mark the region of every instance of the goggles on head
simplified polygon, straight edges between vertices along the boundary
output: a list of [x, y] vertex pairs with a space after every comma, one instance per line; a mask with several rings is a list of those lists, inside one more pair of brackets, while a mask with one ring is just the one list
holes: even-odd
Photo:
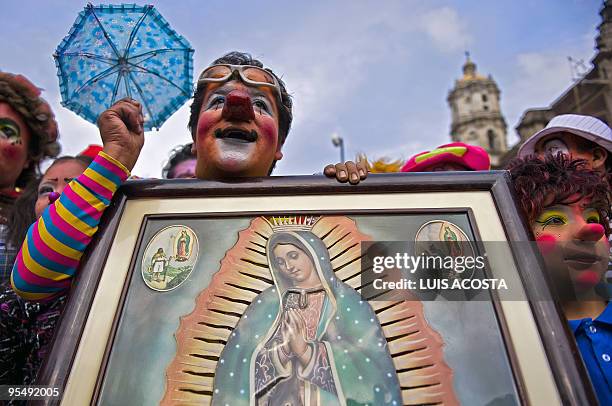
[[262, 68], [250, 65], [217, 64], [207, 68], [199, 75], [198, 84], [203, 83], [221, 83], [226, 82], [232, 79], [236, 72], [244, 83], [251, 86], [262, 87], [268, 87], [276, 90], [278, 97], [282, 99], [282, 94], [280, 84], [274, 75]]

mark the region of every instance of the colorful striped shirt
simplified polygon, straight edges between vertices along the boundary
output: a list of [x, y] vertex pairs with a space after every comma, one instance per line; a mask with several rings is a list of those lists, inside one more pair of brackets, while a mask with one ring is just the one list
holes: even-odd
[[111, 201], [113, 195], [121, 183], [127, 179], [129, 172], [121, 163], [101, 151], [88, 168], [82, 174], [67, 185], [59, 199], [45, 209], [40, 218], [29, 228], [26, 238], [16, 259], [11, 276], [11, 284], [16, 293], [25, 299], [37, 301], [49, 300], [66, 292], [78, 267], [80, 259], [96, 231], [102, 214]]

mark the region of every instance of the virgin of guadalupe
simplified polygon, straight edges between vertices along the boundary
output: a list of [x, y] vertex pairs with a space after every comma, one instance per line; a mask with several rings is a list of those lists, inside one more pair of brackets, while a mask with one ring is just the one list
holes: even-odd
[[231, 335], [220, 356], [214, 376], [212, 405], [259, 405], [323, 406], [367, 404], [380, 405], [402, 405], [401, 389], [382, 329], [372, 308], [354, 289], [335, 277], [326, 247], [318, 237], [309, 231], [289, 231], [273, 233], [267, 243], [266, 252], [274, 284], [260, 293], [247, 308]]
[[176, 251], [177, 252], [176, 259], [178, 261], [186, 261], [189, 257], [189, 251], [190, 237], [186, 231], [182, 230], [178, 239], [177, 238]]

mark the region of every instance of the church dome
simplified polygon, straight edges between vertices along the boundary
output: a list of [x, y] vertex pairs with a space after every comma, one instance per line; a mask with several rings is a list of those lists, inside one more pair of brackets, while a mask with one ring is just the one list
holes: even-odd
[[470, 57], [469, 52], [466, 52], [466, 61], [463, 67], [463, 77], [459, 80], [460, 82], [477, 81], [483, 81], [487, 80], [487, 78], [477, 73], [477, 65], [472, 61]]

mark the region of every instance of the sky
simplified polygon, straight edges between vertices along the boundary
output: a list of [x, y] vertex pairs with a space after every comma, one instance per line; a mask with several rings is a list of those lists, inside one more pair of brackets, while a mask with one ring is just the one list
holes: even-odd
[[[548, 106], [573, 83], [567, 56], [588, 62], [593, 58], [601, 0], [527, 0], [510, 2], [473, 0], [461, 1], [424, 0], [334, 1], [223, 1], [173, 0], [169, 1], [150, 1], [174, 28], [189, 41], [194, 49], [194, 78], [215, 59], [232, 50], [249, 52], [282, 77], [294, 101], [294, 123], [283, 150], [284, 158], [277, 165], [276, 176], [319, 173], [325, 165], [339, 161], [339, 152], [330, 141], [334, 132], [344, 138], [347, 159], [364, 152], [369, 158], [407, 159], [414, 154], [450, 142], [450, 110], [445, 99], [458, 78], [468, 49], [480, 73], [493, 76], [501, 90], [501, 105], [508, 127], [508, 143], [517, 143], [515, 127], [525, 109]], [[63, 154], [74, 155], [91, 143], [101, 143], [96, 127], [60, 105], [59, 83], [52, 55], [87, 2], [67, 0], [1, 0], [3, 21], [0, 27], [0, 70], [23, 74], [44, 90], [43, 97], [51, 102], [58, 119]], [[187, 130], [190, 100], [162, 125], [160, 130], [146, 133], [145, 145], [133, 173], [143, 177], [159, 177], [172, 147], [192, 141]]]

